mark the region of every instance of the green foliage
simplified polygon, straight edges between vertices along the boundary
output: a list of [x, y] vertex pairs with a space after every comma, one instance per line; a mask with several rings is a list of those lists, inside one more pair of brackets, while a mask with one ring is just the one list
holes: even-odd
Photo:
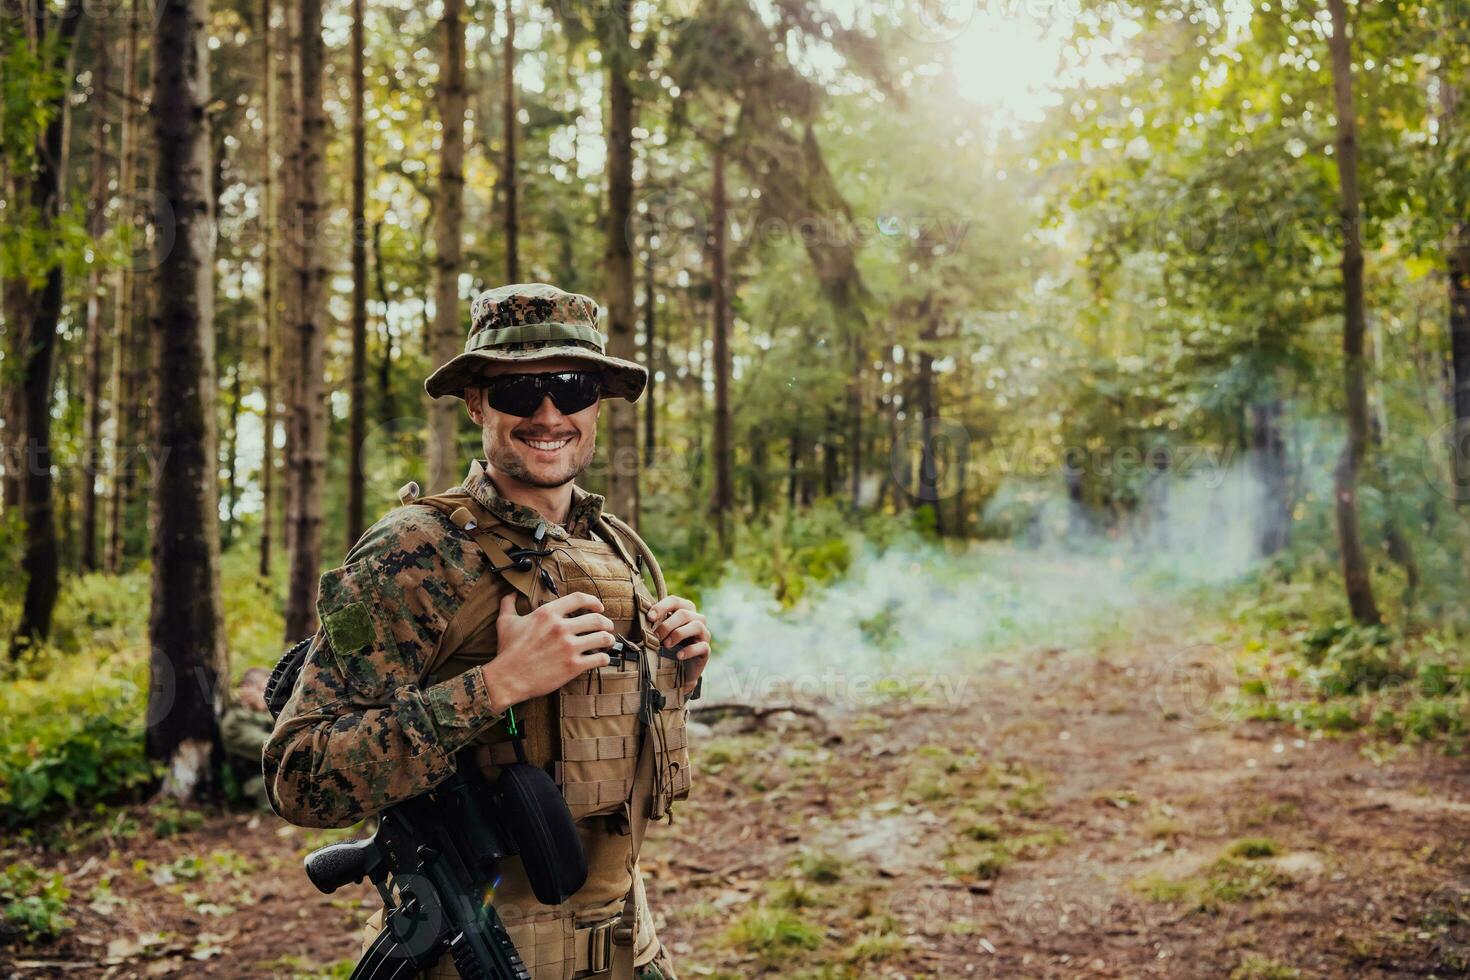
[[1232, 856], [1253, 859], [1276, 856], [1281, 851], [1276, 842], [1268, 838], [1247, 838], [1236, 841], [1227, 849], [1227, 853]]
[[[134, 800], [162, 775], [145, 754], [144, 721], [146, 715], [149, 590], [148, 570], [144, 567], [119, 576], [85, 575], [67, 579], [58, 603], [52, 642], [31, 652], [11, 681], [0, 686], [0, 713], [8, 722], [0, 731], [0, 826], [26, 826], [71, 811], [88, 811], [96, 804]], [[225, 609], [234, 676], [251, 666], [271, 666], [280, 653], [281, 618], [271, 585], [256, 577], [253, 548], [244, 543], [222, 558], [222, 605]], [[163, 837], [197, 827], [198, 814], [164, 806], [155, 811], [154, 830]]]
[[[700, 595], [715, 586], [726, 574], [736, 574], [756, 585], [770, 590], [785, 608], [793, 607], [809, 592], [835, 582], [845, 574], [864, 545], [881, 550], [905, 539], [914, 540], [916, 516], [901, 519], [876, 513], [854, 518], [842, 502], [826, 499], [804, 510], [782, 510], [737, 528], [729, 561], [720, 561], [710, 549], [695, 554], [692, 538], [680, 538], [656, 527], [649, 536], [664, 569], [670, 591], [699, 600]], [[866, 627], [880, 632], [891, 631], [891, 625], [876, 619]]]
[[1470, 655], [1462, 638], [1462, 626], [1452, 621], [1432, 627], [1400, 623], [1363, 626], [1344, 619], [1335, 593], [1324, 593], [1316, 582], [1299, 580], [1312, 574], [1294, 560], [1264, 571], [1233, 609], [1229, 642], [1239, 645], [1240, 705], [1245, 716], [1291, 724], [1307, 730], [1338, 734], [1361, 732], [1381, 739], [1442, 742], [1447, 751], [1457, 751], [1470, 728]]
[[822, 941], [822, 932], [816, 927], [806, 922], [792, 910], [757, 904], [742, 914], [722, 935], [723, 942], [742, 952], [754, 955], [763, 965], [778, 966], [785, 964], [793, 953], [818, 949]]
[[64, 914], [70, 894], [64, 883], [64, 876], [59, 872], [48, 874], [27, 862], [17, 862], [0, 871], [0, 933], [16, 934], [25, 944], [54, 939], [74, 924]]
[[0, 821], [10, 826], [30, 823], [72, 807], [129, 796], [155, 779], [156, 771], [144, 756], [142, 679], [131, 669], [122, 675], [76, 660], [59, 663], [45, 680], [20, 679], [0, 688], [0, 712], [9, 722], [0, 732]]
[[1284, 965], [1275, 960], [1253, 953], [1248, 953], [1230, 974], [1230, 980], [1299, 980], [1302, 975], [1299, 970]]
[[804, 878], [817, 884], [834, 884], [842, 879], [844, 871], [844, 865], [840, 858], [825, 852], [809, 852], [804, 854], [797, 860], [797, 866]]

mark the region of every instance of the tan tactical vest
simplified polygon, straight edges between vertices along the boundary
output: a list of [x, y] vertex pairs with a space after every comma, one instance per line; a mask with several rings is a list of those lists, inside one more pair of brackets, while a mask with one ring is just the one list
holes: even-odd
[[[424, 685], [447, 679], [493, 658], [502, 579], [520, 593], [516, 606], [522, 614], [561, 595], [582, 591], [599, 597], [616, 633], [641, 650], [640, 660], [587, 672], [557, 691], [514, 708], [515, 734], [509, 716], [476, 738], [476, 758], [493, 781], [499, 766], [516, 760], [516, 738], [527, 760], [546, 769], [557, 782], [576, 822], [588, 859], [588, 882], [569, 902], [553, 907], [537, 903], [517, 857], [505, 860], [492, 899], [534, 980], [610, 976], [620, 980], [654, 957], [659, 949], [636, 865], [645, 822], [669, 815], [672, 802], [688, 796], [690, 784], [683, 663], [661, 658], [646, 613], [656, 600], [644, 583], [639, 561], [647, 563], [660, 598], [666, 593], [657, 564], [637, 534], [616, 518], [599, 517], [592, 538], [559, 540], [504, 523], [462, 490], [417, 500], [442, 512], [479, 544], [495, 572], [484, 574], [448, 626], [425, 672]], [[458, 976], [447, 956], [429, 977]], [[368, 941], [377, 931], [370, 923]]]

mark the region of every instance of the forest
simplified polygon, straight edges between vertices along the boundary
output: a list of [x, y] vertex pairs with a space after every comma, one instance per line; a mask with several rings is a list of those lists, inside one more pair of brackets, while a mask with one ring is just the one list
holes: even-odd
[[427, 397], [423, 378], [463, 350], [475, 296], [506, 283], [547, 283], [596, 299], [608, 353], [649, 370], [641, 400], [603, 400], [593, 465], [578, 481], [649, 541], [669, 584], [708, 617], [714, 647], [701, 698], [687, 706], [693, 789], [673, 822], [652, 824], [641, 864], [659, 937], [682, 975], [701, 977], [1206, 976], [1240, 978], [1457, 976], [1470, 969], [1470, 854], [1464, 841], [1470, 654], [1470, 0], [108, 0], [3, 0], [0, 10], [0, 920], [3, 976], [350, 976], [377, 893], [370, 885], [319, 895], [300, 870], [307, 851], [370, 831], [292, 827], [258, 800], [259, 765], [225, 749], [248, 679], [319, 628], [319, 583], [415, 481], [429, 494], [457, 486], [482, 447], [459, 399]]

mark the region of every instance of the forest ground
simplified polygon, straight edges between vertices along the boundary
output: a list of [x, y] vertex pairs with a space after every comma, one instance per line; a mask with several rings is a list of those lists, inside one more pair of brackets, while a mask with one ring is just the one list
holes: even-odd
[[[1185, 641], [1202, 627], [1175, 607], [1141, 612], [1128, 631], [1084, 648], [1040, 649], [971, 665], [964, 695], [949, 702], [895, 695], [866, 705], [823, 708], [821, 720], [794, 715], [716, 720], [698, 752], [695, 793], [670, 826], [653, 825], [644, 865], [663, 937], [685, 977], [1138, 977], [1448, 977], [1470, 972], [1470, 861], [1464, 831], [1470, 810], [1467, 764], [1428, 747], [1384, 746], [1353, 737], [1309, 738], [1282, 726], [1223, 717], [1209, 678], [1229, 675], [1221, 652]], [[8, 851], [66, 875], [75, 926], [61, 940], [39, 948], [0, 949], [0, 975], [234, 977], [347, 975], [371, 893], [365, 888], [319, 896], [298, 869], [305, 851], [342, 835], [291, 829], [269, 814], [227, 813], [207, 817], [198, 827], [140, 806], [70, 833], [66, 849]]]

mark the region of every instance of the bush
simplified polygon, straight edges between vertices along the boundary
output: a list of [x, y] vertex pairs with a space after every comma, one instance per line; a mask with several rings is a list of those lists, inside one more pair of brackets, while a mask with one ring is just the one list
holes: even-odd
[[45, 874], [27, 862], [17, 862], [0, 872], [0, 933], [17, 936], [27, 944], [55, 938], [71, 926], [72, 922], [64, 914], [69, 893], [61, 873]]
[[[57, 605], [52, 640], [27, 654], [11, 681], [0, 686], [0, 716], [7, 720], [0, 732], [0, 826], [25, 826], [70, 811], [139, 797], [162, 773], [145, 755], [148, 667], [149, 570], [145, 565], [120, 576], [86, 575], [67, 580]], [[276, 585], [256, 576], [254, 543], [242, 541], [221, 562], [222, 598], [234, 676], [251, 666], [271, 666], [279, 655], [282, 624]]]
[[0, 822], [12, 826], [31, 823], [73, 807], [88, 807], [97, 802], [130, 796], [155, 778], [155, 768], [144, 756], [143, 720], [146, 706], [140, 679], [127, 669], [122, 676], [113, 675], [107, 664], [92, 666], [77, 659], [60, 663], [44, 681], [20, 679], [0, 692], [0, 714], [10, 720], [0, 735]]

